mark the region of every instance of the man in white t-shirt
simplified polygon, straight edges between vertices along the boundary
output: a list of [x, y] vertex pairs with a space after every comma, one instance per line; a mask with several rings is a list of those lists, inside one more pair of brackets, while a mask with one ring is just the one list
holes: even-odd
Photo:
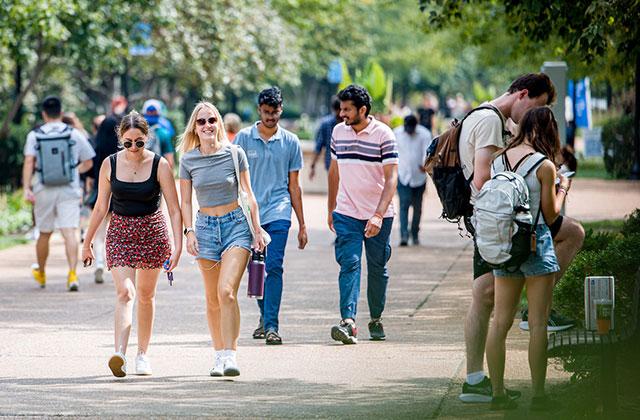
[[[27, 135], [24, 151], [23, 175], [22, 180], [25, 199], [34, 204], [35, 223], [40, 233], [36, 243], [37, 266], [32, 267], [32, 276], [43, 289], [46, 284], [45, 266], [49, 251], [49, 241], [54, 229], [58, 228], [64, 239], [69, 270], [67, 280], [68, 291], [78, 291], [78, 281], [76, 270], [78, 259], [78, 236], [80, 201], [82, 194], [79, 183], [79, 173], [83, 173], [91, 169], [95, 153], [85, 136], [76, 129], [72, 129], [62, 122], [62, 108], [60, 99], [54, 96], [49, 96], [42, 102], [42, 117], [45, 122], [42, 126]], [[52, 185], [43, 182], [41, 155], [41, 148], [36, 136], [52, 137], [50, 133], [60, 133], [60, 138], [68, 137], [71, 167], [69, 183]], [[55, 156], [62, 156], [67, 147], [55, 152]]]

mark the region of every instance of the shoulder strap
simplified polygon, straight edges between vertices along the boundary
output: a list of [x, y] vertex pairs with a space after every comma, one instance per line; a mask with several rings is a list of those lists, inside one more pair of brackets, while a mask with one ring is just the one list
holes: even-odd
[[537, 152], [532, 154], [528, 155], [528, 159], [524, 162], [522, 164], [520, 168], [516, 168], [516, 172], [523, 176], [524, 179], [531, 171], [539, 166], [543, 161], [548, 158], [541, 153]]
[[230, 146], [231, 150], [231, 154], [234, 166], [236, 177], [238, 189], [238, 194], [240, 195], [242, 191], [241, 186], [240, 179], [240, 175], [238, 159], [238, 154], [237, 145], [231, 144]]
[[157, 180], [157, 175], [160, 158], [161, 157], [157, 154], [154, 154], [152, 166], [151, 179]]
[[111, 167], [111, 181], [112, 181], [117, 178], [116, 177], [117, 157], [117, 153], [115, 153], [110, 156], [109, 156]]

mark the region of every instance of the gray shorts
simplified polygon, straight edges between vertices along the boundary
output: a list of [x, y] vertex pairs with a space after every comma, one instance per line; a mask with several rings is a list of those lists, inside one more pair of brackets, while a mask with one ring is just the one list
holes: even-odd
[[53, 187], [44, 187], [35, 193], [34, 213], [36, 226], [41, 232], [48, 233], [61, 228], [78, 228], [80, 215], [80, 201], [81, 195], [78, 189], [70, 186], [57, 186]]

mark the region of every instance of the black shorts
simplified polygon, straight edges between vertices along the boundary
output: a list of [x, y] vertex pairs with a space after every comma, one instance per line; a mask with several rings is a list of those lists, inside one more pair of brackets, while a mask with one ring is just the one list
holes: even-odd
[[[480, 255], [474, 239], [473, 271], [474, 280], [478, 278], [483, 275], [493, 271], [493, 269]], [[464, 216], [464, 223], [467, 230], [472, 236], [476, 233], [471, 222], [470, 217]]]
[[553, 239], [554, 239], [560, 230], [561, 226], [563, 222], [563, 216], [559, 215], [556, 219], [549, 227]]

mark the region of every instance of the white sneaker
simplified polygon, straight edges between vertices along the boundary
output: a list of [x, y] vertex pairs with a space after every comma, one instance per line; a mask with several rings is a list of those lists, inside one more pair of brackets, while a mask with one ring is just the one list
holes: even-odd
[[210, 376], [215, 377], [220, 377], [224, 375], [224, 357], [220, 354], [216, 354], [214, 367], [210, 370]]
[[109, 360], [108, 365], [112, 372], [115, 377], [126, 377], [126, 358], [124, 354], [120, 352], [116, 352]]
[[241, 375], [240, 374], [239, 368], [238, 368], [235, 356], [227, 356], [224, 360], [224, 368], [223, 372], [224, 376], [229, 376], [233, 377]]
[[137, 355], [136, 360], [136, 375], [150, 375], [152, 374], [152, 370], [150, 364], [149, 358], [144, 354], [143, 355], [142, 353]]

